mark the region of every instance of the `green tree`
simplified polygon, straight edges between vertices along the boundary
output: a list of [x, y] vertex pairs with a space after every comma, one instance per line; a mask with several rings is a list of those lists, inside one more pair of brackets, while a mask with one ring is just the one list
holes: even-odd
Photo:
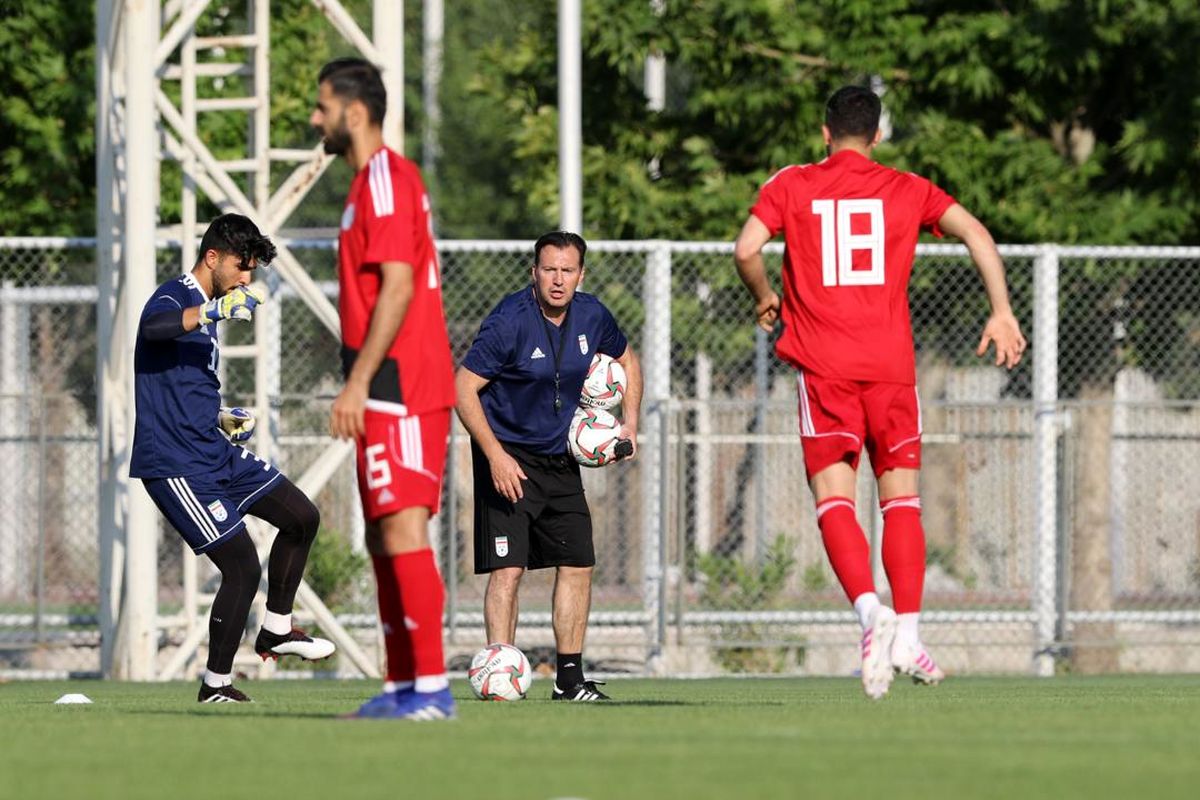
[[0, 95], [5, 99], [0, 108], [0, 230], [6, 235], [87, 235], [95, 230], [93, 31], [92, 3], [82, 0], [60, 3], [45, 3], [34, 0], [11, 0], [0, 9]]
[[[877, 153], [881, 161], [921, 172], [938, 181], [985, 219], [1002, 241], [1168, 243], [1194, 240], [1200, 230], [1195, 176], [1200, 168], [1200, 63], [1194, 43], [1200, 32], [1200, 9], [1189, 1], [1109, 3], [1104, 0], [1048, 0], [991, 6], [962, 2], [819, 0], [667, 3], [661, 18], [645, 3], [593, 0], [584, 4], [584, 79], [585, 217], [588, 234], [605, 237], [728, 238], [734, 234], [757, 185], [780, 166], [822, 158], [820, 125], [825, 97], [841, 84], [876, 79], [884, 90], [893, 136]], [[476, 88], [508, 110], [511, 188], [552, 219], [556, 215], [555, 58], [543, 24], [520, 26], [515, 40], [494, 40]], [[666, 112], [647, 112], [641, 89], [642, 63], [653, 49], [669, 59], [670, 97]]]

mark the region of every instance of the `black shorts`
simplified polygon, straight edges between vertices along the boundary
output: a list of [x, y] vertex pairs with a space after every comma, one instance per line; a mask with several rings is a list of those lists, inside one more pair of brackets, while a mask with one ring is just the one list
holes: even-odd
[[569, 454], [547, 455], [534, 453], [506, 443], [502, 446], [520, 464], [528, 479], [521, 482], [524, 495], [516, 504], [508, 501], [494, 489], [488, 459], [472, 439], [475, 510], [474, 552], [476, 575], [507, 567], [535, 569], [556, 566], [592, 567], [595, 563], [591, 519], [582, 484], [579, 466]]

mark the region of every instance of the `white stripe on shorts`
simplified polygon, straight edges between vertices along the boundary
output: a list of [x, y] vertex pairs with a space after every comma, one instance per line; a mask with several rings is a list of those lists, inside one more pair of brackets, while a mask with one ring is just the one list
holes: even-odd
[[423, 460], [423, 445], [419, 416], [398, 417], [394, 426], [389, 426], [388, 444], [393, 459], [399, 467], [412, 471], [440, 483], [440, 476], [426, 469]]
[[167, 482], [182, 506], [206, 540], [211, 542], [218, 538], [218, 534], [215, 524], [209, 519], [202, 506], [186, 482], [186, 478], [168, 478]]
[[919, 396], [919, 391], [915, 385], [913, 388], [916, 405], [917, 415], [917, 432], [919, 437], [923, 432], [922, 417], [921, 406]]
[[811, 415], [811, 411], [807, 394], [807, 388], [803, 371], [799, 370], [797, 379], [800, 410], [800, 416], [801, 436], [811, 436], [815, 435], [815, 430]]
[[420, 425], [420, 418], [415, 416], [400, 420], [406, 431], [406, 435], [404, 443], [404, 462], [405, 466], [415, 471], [424, 472], [423, 457], [423, 450]]

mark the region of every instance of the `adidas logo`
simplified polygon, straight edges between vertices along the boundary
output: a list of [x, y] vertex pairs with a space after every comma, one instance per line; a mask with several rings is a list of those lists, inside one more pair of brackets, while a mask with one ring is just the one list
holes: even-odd
[[404, 623], [405, 627], [408, 631], [413, 631], [418, 630], [419, 626], [416, 622], [406, 615], [405, 615], [404, 619]]
[[380, 493], [378, 499], [378, 504], [386, 504], [394, 502], [395, 498], [393, 494], [385, 487]]
[[531, 359], [538, 359], [545, 358], [545, 354], [541, 351], [540, 347], [535, 347], [535, 348], [531, 355]]

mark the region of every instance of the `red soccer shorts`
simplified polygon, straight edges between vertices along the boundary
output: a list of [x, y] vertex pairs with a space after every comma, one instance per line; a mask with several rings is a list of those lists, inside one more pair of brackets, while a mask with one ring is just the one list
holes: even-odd
[[364, 513], [369, 522], [410, 507], [425, 506], [433, 516], [439, 510], [450, 420], [450, 409], [445, 409], [414, 416], [399, 416], [369, 409], [365, 411], [365, 436], [359, 440], [357, 451], [357, 472]]
[[856, 469], [864, 443], [876, 477], [893, 468], [919, 469], [921, 462], [921, 415], [916, 386], [892, 383], [856, 381], [826, 378], [799, 371], [798, 383], [800, 430], [808, 479], [833, 464], [843, 462]]

